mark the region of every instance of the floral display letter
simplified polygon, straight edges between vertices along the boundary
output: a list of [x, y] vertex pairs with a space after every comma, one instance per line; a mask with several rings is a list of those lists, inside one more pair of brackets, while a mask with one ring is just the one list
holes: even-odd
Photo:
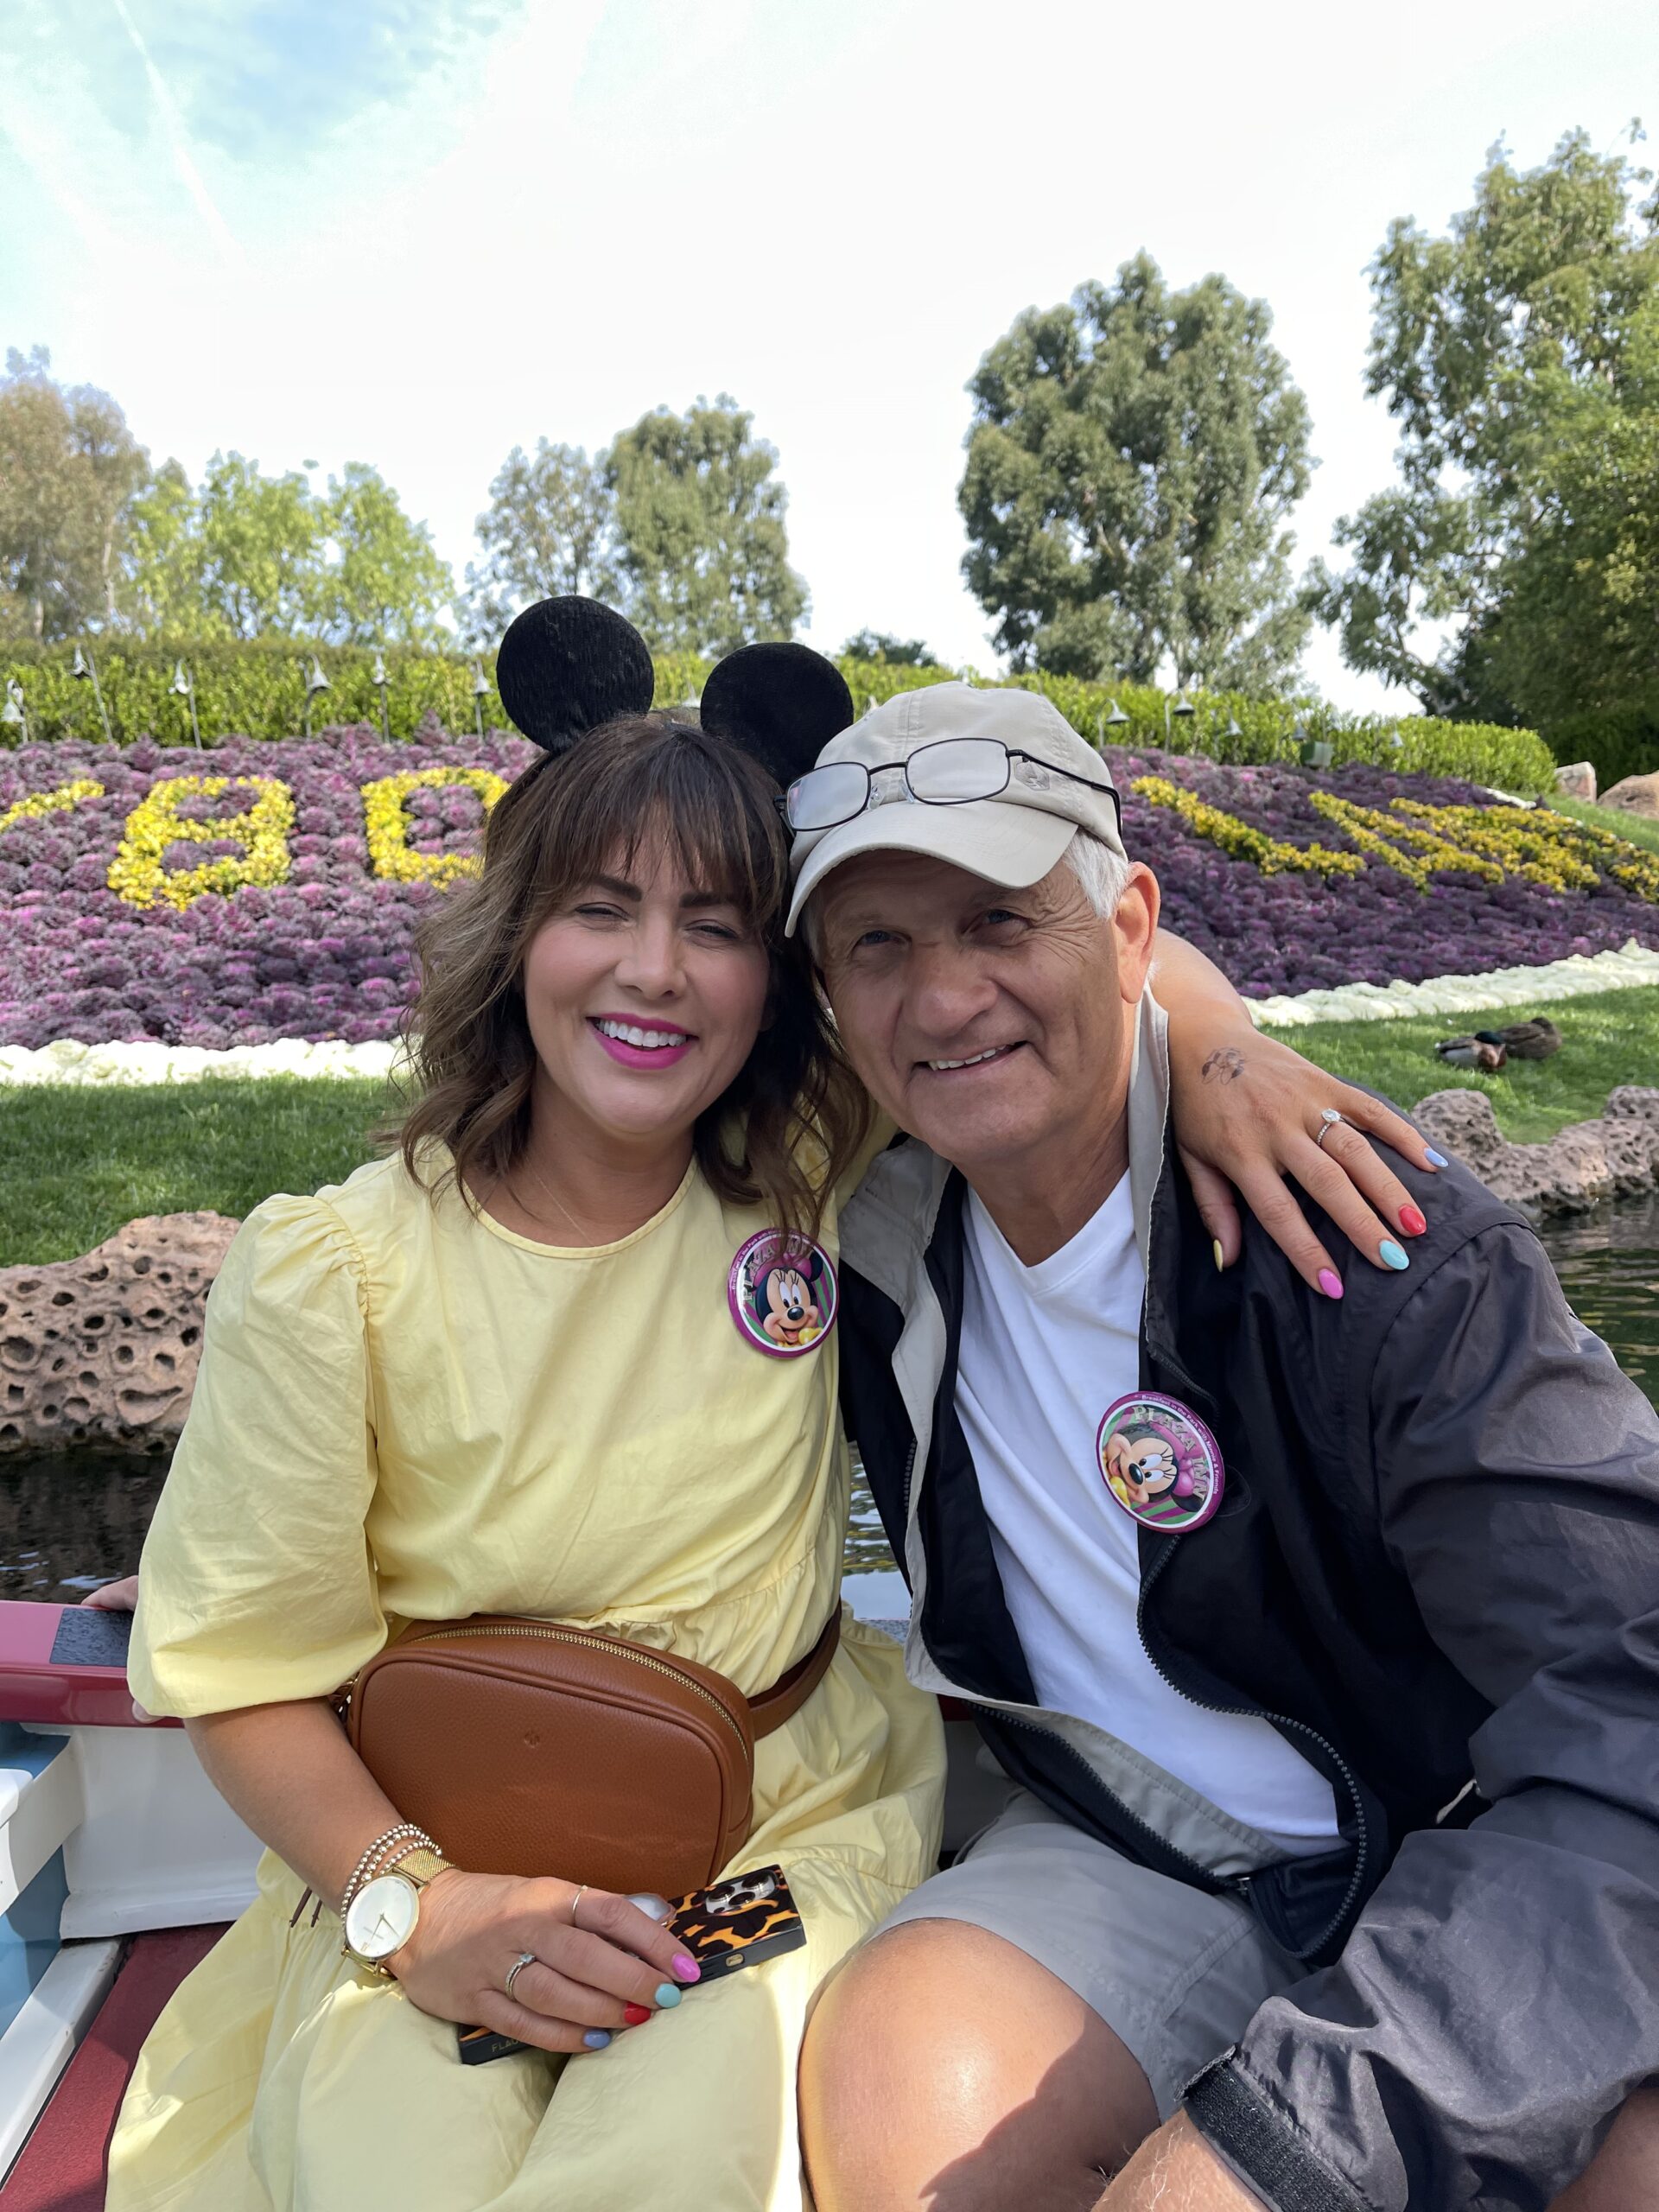
[[489, 770], [456, 765], [436, 766], [387, 776], [362, 785], [367, 843], [373, 874], [383, 879], [407, 882], [423, 881], [445, 888], [462, 874], [476, 873], [479, 861], [468, 853], [419, 851], [409, 844], [406, 802], [416, 790], [461, 786], [478, 792], [486, 816], [509, 786], [503, 779]]
[[102, 798], [105, 785], [92, 779], [77, 778], [52, 790], [28, 795], [0, 811], [0, 835], [17, 823], [41, 819], [54, 812], [69, 810], [86, 800]]
[[[120, 847], [109, 869], [108, 886], [130, 906], [148, 909], [159, 899], [181, 911], [207, 893], [229, 893], [245, 886], [270, 887], [286, 881], [291, 866], [288, 837], [296, 817], [288, 785], [267, 776], [217, 777], [193, 775], [161, 780], [127, 818]], [[173, 845], [225, 842], [241, 845], [241, 855], [218, 855], [193, 868], [168, 868], [165, 858]], [[232, 788], [254, 794], [245, 810], [226, 817], [182, 811], [190, 803], [214, 800]]]

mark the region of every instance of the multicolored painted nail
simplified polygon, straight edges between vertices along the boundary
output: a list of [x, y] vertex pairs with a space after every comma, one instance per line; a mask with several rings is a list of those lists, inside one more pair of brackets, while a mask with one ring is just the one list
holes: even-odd
[[1400, 1224], [1404, 1233], [1413, 1236], [1419, 1236], [1426, 1233], [1427, 1225], [1426, 1217], [1414, 1205], [1408, 1204], [1400, 1208]]
[[625, 2007], [625, 2021], [628, 2026], [637, 2026], [646, 2023], [654, 2016], [649, 2008], [635, 2003], [629, 2003]]
[[607, 2048], [612, 2041], [611, 2031], [600, 2029], [591, 2029], [584, 2034], [583, 2042], [587, 2050], [597, 2051]]
[[701, 1967], [690, 1955], [683, 1953], [676, 1955], [672, 1962], [674, 1971], [683, 1982], [694, 1983], [701, 1980]]
[[1392, 1239], [1383, 1239], [1379, 1247], [1379, 1256], [1386, 1266], [1396, 1271], [1405, 1271], [1410, 1264], [1408, 1256], [1400, 1245]]
[[676, 2006], [682, 2001], [683, 1990], [671, 1983], [664, 1983], [658, 1986], [654, 1993], [654, 2003], [658, 2008], [668, 2009]]
[[1213, 1239], [1212, 1243], [1212, 1252], [1216, 1267], [1218, 1272], [1224, 1271], [1225, 1263], [1223, 1248], [1218, 1239]]
[[1426, 1160], [1433, 1167], [1438, 1169], [1446, 1167], [1450, 1163], [1446, 1156], [1431, 1147], [1426, 1147], [1425, 1154]]
[[1344, 1287], [1340, 1278], [1334, 1270], [1327, 1267], [1320, 1270], [1317, 1279], [1319, 1288], [1326, 1297], [1339, 1300], [1344, 1295]]

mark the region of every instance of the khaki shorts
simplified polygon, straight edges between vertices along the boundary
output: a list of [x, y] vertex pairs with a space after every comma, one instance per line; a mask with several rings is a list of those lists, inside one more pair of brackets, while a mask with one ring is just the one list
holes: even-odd
[[1163, 2120], [1175, 2111], [1190, 2078], [1236, 2041], [1263, 2000], [1303, 1978], [1306, 1969], [1268, 1937], [1248, 1907], [1234, 1897], [1212, 1895], [1135, 1864], [1066, 1822], [1027, 1792], [1016, 1789], [1001, 1815], [971, 1842], [951, 1867], [924, 1882], [889, 1916], [877, 1933], [912, 1922], [941, 1918], [976, 1925], [1015, 1946], [1072, 1989], [1122, 2040], [1144, 2069]]

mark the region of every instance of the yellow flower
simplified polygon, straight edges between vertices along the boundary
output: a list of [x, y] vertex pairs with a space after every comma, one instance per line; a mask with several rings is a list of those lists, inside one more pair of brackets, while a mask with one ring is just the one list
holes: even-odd
[[426, 881], [446, 888], [461, 876], [476, 873], [480, 864], [475, 855], [453, 852], [435, 854], [417, 851], [409, 845], [405, 801], [418, 788], [468, 787], [479, 792], [486, 817], [509, 786], [504, 779], [486, 769], [440, 766], [419, 771], [404, 772], [371, 782], [362, 787], [367, 842], [372, 871], [377, 877], [403, 881]]
[[105, 786], [92, 779], [76, 779], [51, 791], [28, 795], [0, 813], [0, 835], [19, 822], [41, 818], [54, 811], [68, 810], [87, 799], [103, 797]]
[[[296, 817], [288, 785], [272, 778], [191, 775], [166, 779], [154, 786], [127, 819], [121, 845], [107, 873], [109, 887], [130, 905], [148, 909], [158, 898], [182, 911], [207, 893], [228, 893], [244, 885], [274, 886], [287, 880], [289, 871], [289, 835]], [[163, 863], [168, 847], [179, 842], [206, 842], [223, 840], [241, 842], [243, 855], [216, 858], [193, 868], [168, 870]], [[177, 810], [187, 797], [217, 798], [233, 788], [254, 793], [251, 804], [241, 813], [208, 820], [186, 819]]]
[[1275, 839], [1198, 798], [1192, 791], [1165, 779], [1149, 775], [1135, 779], [1130, 786], [1135, 794], [1176, 811], [1197, 832], [1231, 855], [1253, 862], [1264, 874], [1295, 870], [1330, 876], [1359, 874], [1366, 865], [1361, 857], [1318, 846], [1299, 847]]

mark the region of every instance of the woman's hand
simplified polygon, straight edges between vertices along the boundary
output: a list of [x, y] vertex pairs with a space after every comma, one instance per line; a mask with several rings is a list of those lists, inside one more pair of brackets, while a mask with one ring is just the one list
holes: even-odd
[[[423, 1892], [416, 1933], [387, 1965], [416, 2005], [442, 2018], [490, 2029], [550, 2053], [567, 2054], [603, 2047], [615, 2031], [647, 2022], [655, 2010], [679, 2003], [681, 1985], [696, 1982], [700, 1971], [676, 1938], [623, 1897], [552, 1878], [523, 1879], [451, 1870], [436, 1876]], [[524, 1952], [534, 1957], [516, 1976], [511, 1998], [504, 1987], [508, 1971]]]
[[[1236, 1261], [1243, 1247], [1235, 1189], [1310, 1287], [1332, 1298], [1342, 1295], [1341, 1278], [1284, 1182], [1292, 1176], [1375, 1267], [1402, 1268], [1409, 1262], [1399, 1238], [1421, 1236], [1427, 1224], [1407, 1190], [1358, 1134], [1369, 1130], [1417, 1166], [1432, 1171], [1447, 1164], [1400, 1115], [1319, 1070], [1287, 1046], [1255, 1031], [1243, 1001], [1215, 965], [1185, 941], [1161, 929], [1155, 941], [1152, 988], [1167, 1013], [1173, 1116], [1180, 1155], [1222, 1268]], [[1330, 1128], [1322, 1147], [1317, 1142], [1326, 1108], [1346, 1117]]]
[[101, 1586], [87, 1594], [79, 1603], [84, 1607], [132, 1612], [136, 1608], [139, 1589], [139, 1576], [135, 1573]]
[[[1422, 1234], [1427, 1224], [1409, 1192], [1359, 1134], [1368, 1130], [1416, 1166], [1431, 1171], [1446, 1164], [1403, 1118], [1382, 1103], [1324, 1072], [1284, 1045], [1247, 1027], [1218, 1041], [1215, 1024], [1178, 1026], [1169, 1027], [1173, 1121], [1181, 1158], [1222, 1267], [1236, 1262], [1242, 1249], [1242, 1230], [1235, 1189], [1309, 1286], [1329, 1296], [1341, 1296], [1341, 1277], [1284, 1181], [1292, 1177], [1338, 1225], [1363, 1257], [1378, 1268], [1407, 1264], [1405, 1241]], [[1345, 1117], [1318, 1144], [1322, 1111], [1329, 1107]], [[1384, 1246], [1401, 1256], [1390, 1262]]]

